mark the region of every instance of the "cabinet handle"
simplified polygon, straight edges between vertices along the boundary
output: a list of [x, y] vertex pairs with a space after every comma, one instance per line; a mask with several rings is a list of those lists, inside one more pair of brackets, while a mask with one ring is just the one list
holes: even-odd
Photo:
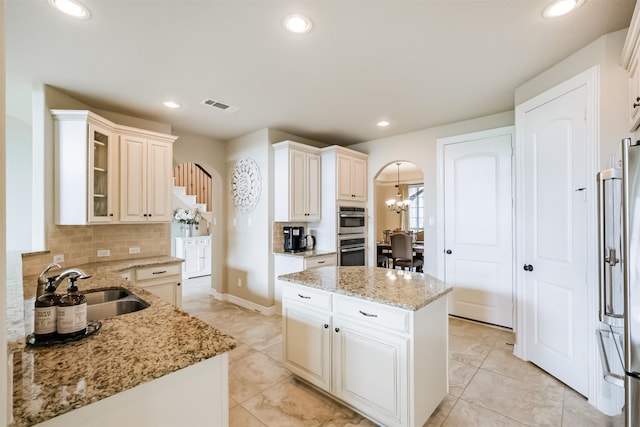
[[322, 264], [326, 263], [326, 261], [318, 261], [317, 264]]
[[359, 313], [363, 315], [364, 316], [369, 317], [373, 317], [377, 318], [379, 316], [376, 314], [372, 314], [364, 312], [360, 310], [359, 309]]
[[311, 297], [310, 296], [306, 296], [299, 294], [298, 295], [299, 297], [303, 299], [311, 299]]
[[159, 274], [163, 274], [167, 272], [165, 269], [164, 271], [162, 271], [152, 272], [153, 275]]
[[340, 328], [335, 328], [335, 332], [338, 333], [340, 330]]
[[327, 324], [325, 324], [323, 325], [325, 329], [328, 329], [329, 325]]

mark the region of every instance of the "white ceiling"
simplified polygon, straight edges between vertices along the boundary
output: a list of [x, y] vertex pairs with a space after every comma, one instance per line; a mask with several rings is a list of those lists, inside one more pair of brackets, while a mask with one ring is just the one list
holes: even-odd
[[[45, 0], [7, 0], [6, 11], [7, 110], [9, 114], [30, 121], [29, 103], [32, 81], [52, 85], [93, 106], [171, 124], [175, 129], [227, 140], [267, 126], [324, 142], [346, 145], [513, 109], [514, 89], [603, 34], [628, 27], [636, 0], [589, 0], [573, 14], [552, 21], [543, 19], [540, 13], [549, 0], [509, 0], [337, 1], [286, 1], [82, 0], [92, 13], [91, 20], [76, 21], [52, 9]], [[285, 15], [297, 12], [307, 14], [313, 21], [313, 31], [306, 35], [285, 34], [280, 24]], [[231, 115], [199, 104], [207, 97], [241, 108]], [[180, 110], [167, 110], [160, 102], [171, 97], [184, 105]], [[391, 126], [381, 129], [374, 125], [380, 119], [390, 120]]]

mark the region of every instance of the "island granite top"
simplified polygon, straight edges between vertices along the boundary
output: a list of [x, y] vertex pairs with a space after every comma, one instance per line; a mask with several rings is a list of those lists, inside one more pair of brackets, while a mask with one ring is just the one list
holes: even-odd
[[345, 267], [327, 266], [279, 276], [277, 279], [334, 293], [356, 297], [375, 302], [414, 311], [418, 310], [448, 293], [452, 291], [452, 287], [434, 277], [421, 273], [375, 267]]
[[[109, 287], [123, 287], [149, 303], [149, 307], [137, 312], [102, 320], [102, 327], [96, 334], [79, 341], [48, 347], [31, 348], [17, 341], [10, 348], [13, 358], [13, 422], [10, 426], [30, 426], [113, 395], [231, 350], [236, 346], [233, 338], [213, 327], [179, 310], [155, 295], [120, 277], [116, 272], [130, 268], [178, 262], [183, 260], [169, 257], [163, 257], [156, 259], [151, 259], [80, 266], [93, 277], [78, 282], [81, 291]], [[32, 316], [33, 299], [25, 295], [24, 304], [26, 318]]]

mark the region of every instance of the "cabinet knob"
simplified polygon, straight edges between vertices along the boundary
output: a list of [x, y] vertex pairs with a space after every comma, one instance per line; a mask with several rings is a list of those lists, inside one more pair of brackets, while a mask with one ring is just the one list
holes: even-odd
[[153, 214], [148, 214], [149, 217], [153, 216], [151, 215]]
[[632, 106], [634, 109], [640, 106], [640, 103], [634, 103]]
[[177, 286], [181, 286], [181, 283], [177, 283]]
[[325, 329], [328, 329], [329, 325], [327, 324], [325, 324], [323, 325]]
[[112, 217], [115, 215], [112, 213], [110, 213], [109, 216]]
[[340, 331], [340, 328], [335, 328], [335, 331], [336, 333]]
[[523, 268], [525, 271], [529, 271], [530, 272], [534, 270], [532, 269], [534, 269], [532, 265], [525, 264]]
[[147, 214], [143, 214], [144, 217], [147, 217]]
[[452, 254], [452, 250], [449, 249], [445, 251], [447, 255], [448, 254]]

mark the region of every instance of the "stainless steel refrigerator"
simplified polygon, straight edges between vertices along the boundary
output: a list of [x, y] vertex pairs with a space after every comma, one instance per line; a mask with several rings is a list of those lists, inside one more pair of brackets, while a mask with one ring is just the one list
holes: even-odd
[[598, 173], [599, 243], [599, 271], [600, 281], [599, 316], [603, 326], [598, 332], [605, 380], [624, 387], [624, 414], [626, 426], [640, 426], [640, 143], [627, 138], [622, 141], [622, 161], [621, 168], [609, 169]]

